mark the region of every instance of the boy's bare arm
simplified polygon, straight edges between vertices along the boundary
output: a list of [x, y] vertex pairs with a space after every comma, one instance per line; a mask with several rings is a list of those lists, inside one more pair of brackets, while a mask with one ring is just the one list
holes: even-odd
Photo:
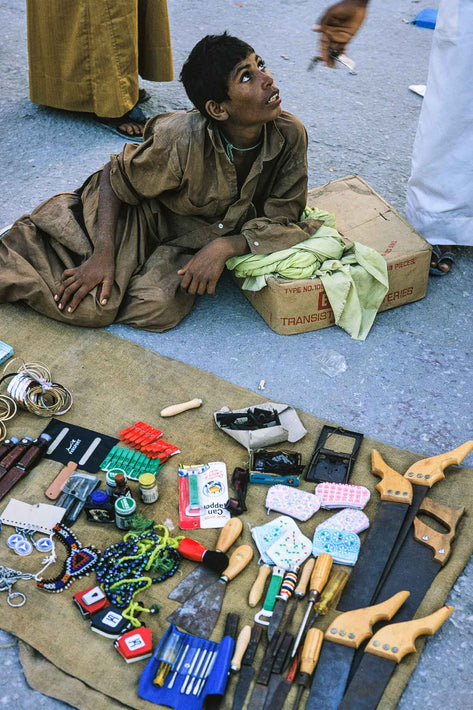
[[120, 202], [113, 191], [110, 184], [110, 162], [103, 168], [100, 182], [98, 212], [98, 234], [93, 255], [78, 267], [65, 270], [62, 275], [62, 283], [54, 298], [58, 303], [58, 308], [62, 310], [67, 307], [67, 312], [73, 313], [85, 296], [97, 286], [101, 285], [100, 293], [98, 297], [101, 305], [106, 305], [111, 293], [114, 280], [115, 268], [115, 256], [113, 242], [120, 206]]
[[248, 242], [241, 234], [237, 236], [218, 238], [198, 251], [183, 268], [178, 271], [182, 278], [181, 287], [192, 295], [214, 294], [218, 280], [222, 274], [226, 261], [233, 256], [239, 256], [249, 252]]
[[331, 55], [332, 51], [342, 54], [346, 46], [356, 33], [366, 17], [366, 11], [369, 0], [341, 0], [327, 9], [317, 25], [311, 28], [313, 31], [321, 33], [320, 45], [320, 54], [323, 61], [327, 66], [333, 67], [335, 63], [334, 59]]

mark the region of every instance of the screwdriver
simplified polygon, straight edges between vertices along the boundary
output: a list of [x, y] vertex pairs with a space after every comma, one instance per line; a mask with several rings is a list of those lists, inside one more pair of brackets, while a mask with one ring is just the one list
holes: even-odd
[[331, 570], [333, 562], [332, 556], [327, 553], [321, 553], [318, 557], [311, 576], [309, 586], [309, 603], [298, 631], [291, 653], [291, 659], [295, 656], [305, 630], [307, 622], [314, 605], [319, 599], [322, 591], [325, 586]]
[[297, 710], [304, 690], [308, 688], [312, 674], [318, 661], [324, 636], [323, 632], [319, 629], [311, 627], [307, 633], [302, 652], [299, 673], [297, 681], [298, 685], [297, 695], [292, 710]]
[[297, 586], [294, 591], [286, 617], [282, 631], [283, 634], [289, 627], [299, 603], [305, 595], [309, 581], [315, 565], [315, 560], [312, 556], [306, 562], [303, 567]]
[[312, 627], [319, 615], [323, 616], [327, 614], [330, 607], [337, 604], [339, 598], [348, 580], [349, 574], [343, 570], [336, 570], [331, 576], [326, 586], [323, 594], [318, 604], [315, 612], [311, 620], [310, 626]]

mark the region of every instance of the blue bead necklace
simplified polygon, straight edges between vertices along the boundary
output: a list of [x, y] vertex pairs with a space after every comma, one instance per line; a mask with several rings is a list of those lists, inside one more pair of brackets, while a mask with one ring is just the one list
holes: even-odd
[[[148, 588], [153, 584], [162, 582], [174, 575], [178, 568], [181, 559], [177, 547], [181, 538], [170, 538], [168, 529], [162, 524], [140, 534], [130, 532], [125, 535], [122, 542], [110, 545], [103, 553], [96, 567], [97, 580], [112, 605], [124, 610], [123, 614], [135, 627], [141, 624], [134, 617], [135, 613], [143, 611], [153, 613], [157, 611], [157, 607], [146, 608], [135, 601], [136, 595]], [[158, 530], [164, 532], [160, 536]]]

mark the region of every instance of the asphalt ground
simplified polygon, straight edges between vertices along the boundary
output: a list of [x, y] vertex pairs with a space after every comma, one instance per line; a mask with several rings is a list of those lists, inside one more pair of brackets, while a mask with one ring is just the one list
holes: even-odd
[[[271, 331], [228, 277], [223, 277], [214, 298], [202, 297], [186, 321], [166, 334], [155, 334], [115, 325], [108, 330], [167, 356], [187, 362], [256, 392], [260, 381], [265, 379], [268, 399], [285, 402], [320, 417], [393, 445], [429, 456], [451, 449], [472, 438], [472, 332], [471, 325], [473, 249], [460, 249], [453, 271], [447, 277], [431, 278], [426, 299], [380, 314], [366, 342], [355, 341], [337, 327], [291, 336], [280, 336]], [[422, 99], [407, 87], [426, 83], [432, 32], [409, 23], [422, 8], [439, 5], [425, 0], [372, 0], [367, 22], [348, 52], [359, 74], [351, 76], [344, 68], [306, 70], [316, 50], [316, 38], [309, 28], [327, 5], [326, 1], [290, 0], [213, 0], [168, 0], [176, 75], [192, 46], [205, 34], [226, 30], [248, 41], [266, 61], [282, 94], [283, 107], [301, 117], [309, 133], [309, 183], [311, 188], [356, 172], [403, 215], [405, 191], [410, 171], [410, 158]], [[94, 122], [91, 117], [32, 105], [28, 97], [25, 4], [22, 0], [0, 0], [2, 39], [0, 50], [1, 184], [0, 226], [7, 225], [55, 192], [73, 189], [122, 147], [122, 139]], [[470, 561], [447, 600], [456, 607], [453, 615], [427, 645], [398, 708], [473, 708], [471, 689], [472, 669], [473, 565]], [[0, 705], [18, 708], [58, 708], [67, 706], [29, 689], [24, 680], [14, 638], [0, 631]], [[178, 80], [161, 84], [141, 83], [153, 96], [144, 106], [147, 115], [191, 107]], [[347, 370], [331, 378], [320, 367], [332, 350], [344, 358]], [[464, 463], [473, 467], [473, 454]]]

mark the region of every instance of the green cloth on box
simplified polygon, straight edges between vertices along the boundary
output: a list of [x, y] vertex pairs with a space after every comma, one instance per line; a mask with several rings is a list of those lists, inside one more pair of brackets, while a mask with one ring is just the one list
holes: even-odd
[[346, 246], [336, 230], [334, 216], [316, 208], [305, 208], [301, 219], [313, 218], [321, 220], [325, 223], [319, 228], [314, 236], [288, 249], [265, 255], [249, 254], [232, 258], [226, 262], [227, 268], [235, 271], [235, 276], [245, 279], [242, 288], [246, 290], [257, 291], [265, 287], [267, 276], [277, 276], [289, 279], [304, 279], [320, 277], [335, 316], [335, 323], [348, 332], [354, 339], [363, 340], [367, 337], [377, 312], [388, 290], [387, 264], [383, 257], [373, 249], [357, 242]]

